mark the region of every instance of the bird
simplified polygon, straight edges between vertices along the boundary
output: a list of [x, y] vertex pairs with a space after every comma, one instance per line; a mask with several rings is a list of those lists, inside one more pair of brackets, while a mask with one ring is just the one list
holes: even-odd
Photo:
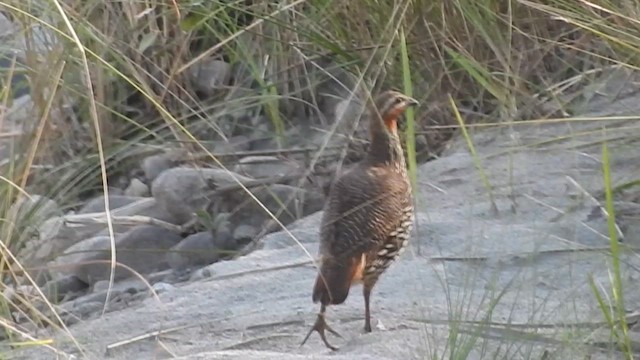
[[408, 108], [420, 104], [414, 98], [393, 90], [387, 90], [367, 102], [369, 125], [370, 146], [365, 157], [337, 179], [331, 189], [325, 206], [320, 226], [319, 269], [313, 288], [312, 299], [314, 303], [320, 302], [320, 309], [315, 322], [300, 345], [304, 345], [314, 331], [318, 332], [326, 347], [334, 351], [338, 349], [327, 341], [325, 330], [341, 338], [343, 337], [326, 323], [325, 314], [327, 306], [342, 304], [348, 296], [351, 287], [357, 284], [363, 284], [365, 316], [364, 332], [371, 332], [370, 305], [371, 293], [379, 278], [406, 248], [412, 228], [414, 212], [411, 185], [408, 177], [403, 151], [398, 132], [398, 123]]

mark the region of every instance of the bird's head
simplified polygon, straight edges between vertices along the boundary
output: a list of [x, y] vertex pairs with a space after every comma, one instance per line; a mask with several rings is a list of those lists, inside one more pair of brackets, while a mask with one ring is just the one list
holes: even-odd
[[379, 95], [375, 100], [375, 109], [379, 118], [388, 132], [392, 134], [397, 134], [397, 123], [407, 108], [418, 105], [418, 101], [408, 96], [393, 90], [388, 90]]

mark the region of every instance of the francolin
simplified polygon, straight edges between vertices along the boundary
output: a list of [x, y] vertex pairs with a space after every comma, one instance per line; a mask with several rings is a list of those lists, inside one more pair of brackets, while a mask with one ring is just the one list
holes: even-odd
[[342, 337], [325, 322], [326, 306], [344, 303], [352, 285], [362, 283], [365, 309], [364, 332], [371, 332], [370, 307], [371, 293], [380, 276], [402, 252], [407, 244], [413, 223], [413, 206], [410, 181], [407, 175], [405, 160], [398, 133], [398, 122], [407, 108], [419, 104], [416, 100], [395, 91], [386, 91], [368, 104], [370, 139], [370, 147], [366, 157], [338, 179], [332, 187], [325, 207], [321, 225], [319, 254], [320, 268], [314, 285], [312, 298], [314, 303], [321, 302], [320, 310], [314, 325], [301, 343], [301, 347], [314, 331], [318, 332], [325, 345], [332, 350], [337, 350], [326, 339], [325, 330], [337, 336]]

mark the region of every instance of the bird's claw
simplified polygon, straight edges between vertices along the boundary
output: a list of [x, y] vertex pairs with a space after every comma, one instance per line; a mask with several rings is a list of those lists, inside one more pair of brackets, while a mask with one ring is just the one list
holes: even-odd
[[315, 322], [313, 326], [309, 331], [304, 339], [300, 345], [300, 347], [304, 345], [310, 336], [316, 330], [319, 334], [326, 347], [334, 351], [338, 350], [338, 348], [331, 345], [326, 338], [325, 330], [340, 338], [343, 338], [340, 334], [331, 328], [326, 322], [323, 314], [318, 314]]

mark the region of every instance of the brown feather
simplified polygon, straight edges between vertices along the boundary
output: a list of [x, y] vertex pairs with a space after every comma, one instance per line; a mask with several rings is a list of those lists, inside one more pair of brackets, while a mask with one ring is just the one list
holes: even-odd
[[317, 277], [315, 283], [312, 298], [314, 303], [320, 301], [323, 305], [336, 304], [341, 304], [346, 300], [351, 286], [355, 280], [362, 279], [364, 268], [364, 256], [351, 258], [339, 260], [333, 259], [323, 262], [320, 272]]

